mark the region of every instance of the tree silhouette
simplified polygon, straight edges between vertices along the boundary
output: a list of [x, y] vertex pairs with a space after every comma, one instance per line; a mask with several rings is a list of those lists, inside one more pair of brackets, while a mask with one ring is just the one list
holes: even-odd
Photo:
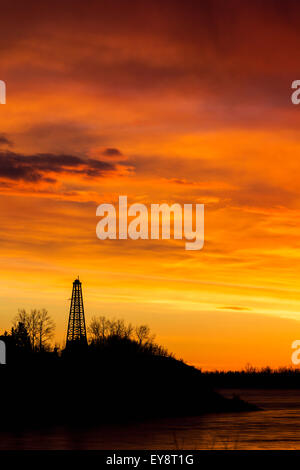
[[107, 317], [103, 316], [99, 316], [97, 319], [97, 317], [93, 317], [91, 322], [88, 328], [88, 331], [93, 340], [97, 341], [102, 340], [108, 335], [110, 328], [110, 321], [105, 318]]
[[107, 338], [114, 336], [120, 338], [131, 338], [133, 334], [134, 328], [130, 323], [126, 324], [123, 319], [114, 319], [110, 320], [103, 316], [93, 317], [91, 322], [88, 328], [88, 331], [93, 341], [102, 341]]
[[174, 357], [168, 350], [159, 345], [154, 342], [155, 335], [152, 335], [150, 329], [147, 325], [142, 325], [134, 327], [131, 323], [127, 324], [123, 319], [114, 319], [110, 320], [103, 316], [98, 317], [93, 317], [88, 329], [90, 337], [90, 345], [98, 347], [107, 348], [116, 351], [116, 348], [121, 348], [123, 355], [132, 352], [155, 356]]
[[48, 348], [49, 344], [49, 342], [52, 338], [54, 334], [55, 327], [55, 323], [54, 322], [51, 318], [47, 310], [45, 309], [40, 310], [42, 311], [38, 311], [37, 324], [37, 335], [38, 339], [39, 349], [41, 351]]
[[154, 339], [154, 334], [152, 337], [150, 334], [150, 328], [146, 325], [142, 325], [137, 327], [136, 327], [135, 331], [139, 344], [141, 345], [144, 343], [149, 342], [147, 343], [152, 343]]
[[133, 333], [134, 327], [129, 323], [127, 326], [123, 319], [117, 319], [119, 320], [115, 320], [109, 321], [109, 334], [112, 336], [116, 336], [120, 338], [125, 338], [130, 339]]
[[11, 336], [13, 343], [14, 346], [18, 349], [22, 350], [27, 351], [31, 350], [31, 344], [30, 337], [26, 328], [25, 324], [22, 322], [18, 322], [11, 330]]
[[28, 335], [30, 341], [31, 347], [33, 351], [46, 349], [49, 345], [48, 342], [52, 339], [54, 332], [55, 328], [55, 324], [48, 313], [47, 309], [38, 310], [33, 308], [29, 314], [25, 309], [19, 309], [18, 313], [13, 322], [13, 328], [16, 329], [18, 325], [22, 324]]

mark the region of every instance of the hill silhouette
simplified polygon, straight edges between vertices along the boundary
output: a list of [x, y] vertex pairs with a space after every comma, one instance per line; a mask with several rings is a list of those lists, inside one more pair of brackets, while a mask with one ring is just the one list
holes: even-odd
[[[137, 331], [141, 335], [133, 338], [126, 328], [107, 331], [104, 335], [94, 336], [89, 345], [74, 344], [58, 353], [57, 349], [45, 349], [33, 350], [23, 325], [18, 325], [21, 338], [6, 334], [4, 337], [7, 345], [7, 365], [0, 365], [2, 410], [0, 427], [5, 428], [38, 427], [54, 425], [90, 426], [127, 420], [186, 415], [198, 415], [211, 412], [227, 412], [250, 411], [258, 408], [237, 398], [228, 399], [213, 391], [206, 377], [197, 369], [176, 358], [154, 342], [146, 326]], [[124, 322], [116, 321], [119, 326], [125, 326]]]

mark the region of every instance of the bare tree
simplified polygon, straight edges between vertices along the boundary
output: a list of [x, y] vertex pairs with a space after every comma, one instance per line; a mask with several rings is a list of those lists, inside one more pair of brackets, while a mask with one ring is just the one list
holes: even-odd
[[37, 326], [38, 324], [37, 331], [38, 341], [39, 345], [39, 349], [40, 351], [46, 348], [47, 348], [49, 342], [53, 337], [55, 328], [55, 324], [51, 317], [46, 309], [42, 309], [42, 310], [37, 312]]
[[99, 341], [100, 339], [104, 339], [108, 334], [110, 329], [110, 321], [105, 318], [107, 317], [103, 316], [98, 316], [100, 317], [93, 317], [91, 322], [88, 328], [88, 331], [94, 340]]
[[122, 318], [117, 320], [113, 320], [109, 322], [109, 334], [112, 336], [117, 336], [121, 338], [129, 338], [132, 336], [133, 330], [133, 326], [129, 323], [127, 326]]
[[88, 331], [91, 336], [93, 340], [97, 341], [102, 340], [111, 336], [116, 336], [120, 338], [131, 338], [133, 334], [134, 328], [131, 323], [126, 324], [123, 319], [114, 319], [110, 320], [103, 316], [93, 317], [91, 322], [88, 328]]
[[22, 323], [27, 331], [29, 336], [32, 349], [34, 350], [36, 346], [36, 342], [38, 329], [38, 312], [36, 309], [32, 310], [29, 314], [25, 309], [20, 309], [19, 308], [18, 313], [13, 322], [13, 327], [16, 329], [19, 323]]
[[133, 334], [134, 330], [134, 328], [132, 324], [130, 322], [126, 327], [124, 333], [124, 337], [129, 338], [131, 338]]
[[37, 309], [33, 309], [29, 315], [29, 324], [28, 329], [29, 335], [31, 338], [33, 351], [37, 346], [38, 335], [39, 325], [39, 312]]
[[26, 327], [28, 326], [29, 319], [29, 315], [27, 313], [25, 309], [18, 309], [18, 313], [14, 319], [13, 322], [13, 327], [16, 328], [20, 322], [21, 323]]
[[[110, 320], [103, 316], [93, 317], [88, 329], [88, 331], [91, 336], [93, 341], [105, 343], [108, 340], [112, 338], [118, 340], [122, 339], [129, 340], [133, 343], [137, 343], [138, 347], [146, 353], [157, 356], [162, 356], [173, 357], [173, 355], [168, 352], [168, 350], [160, 346], [154, 342], [155, 336], [151, 334], [150, 329], [147, 325], [142, 325], [133, 327], [131, 323], [127, 324], [123, 319], [114, 319]], [[126, 340], [124, 344], [127, 344]], [[109, 344], [109, 341], [106, 343]]]
[[27, 313], [25, 309], [19, 309], [18, 313], [13, 322], [13, 326], [15, 330], [20, 323], [24, 325], [24, 327], [28, 333], [32, 350], [40, 349], [46, 347], [47, 343], [53, 336], [55, 328], [55, 324], [45, 309], [40, 310], [32, 309], [30, 313]]
[[152, 343], [154, 339], [154, 334], [152, 337], [150, 334], [150, 328], [146, 325], [141, 325], [135, 328], [135, 333], [139, 344], [141, 345], [147, 343]]

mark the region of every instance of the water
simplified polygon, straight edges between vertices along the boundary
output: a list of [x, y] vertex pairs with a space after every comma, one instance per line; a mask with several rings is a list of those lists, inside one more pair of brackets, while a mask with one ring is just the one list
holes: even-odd
[[300, 391], [294, 390], [240, 390], [226, 391], [221, 392], [228, 397], [233, 393], [237, 393], [246, 400], [263, 407], [263, 411], [231, 414], [212, 414], [200, 417], [163, 419], [120, 426], [107, 426], [87, 431], [58, 428], [41, 432], [0, 433], [0, 449], [106, 449], [110, 450], [133, 449], [209, 449], [300, 449]]

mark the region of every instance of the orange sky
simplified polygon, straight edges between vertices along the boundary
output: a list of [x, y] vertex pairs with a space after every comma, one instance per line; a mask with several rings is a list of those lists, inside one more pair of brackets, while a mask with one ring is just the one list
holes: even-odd
[[[0, 106], [0, 200], [1, 226], [0, 264], [1, 330], [9, 328], [18, 308], [47, 308], [56, 321], [56, 340], [62, 344], [65, 337], [72, 282], [79, 274], [83, 284], [87, 323], [95, 314], [121, 318], [134, 323], [147, 323], [157, 335], [157, 341], [187, 361], [205, 369], [242, 368], [249, 362], [254, 366], [291, 366], [292, 341], [300, 338], [300, 176], [300, 108], [291, 103], [291, 82], [299, 77], [300, 5], [295, 1], [209, 1], [143, 0], [126, 2], [116, 1], [13, 2], [2, 2], [0, 41], [1, 58], [0, 77], [7, 84], [7, 104]], [[130, 203], [205, 203], [205, 245], [202, 251], [186, 251], [182, 241], [101, 241], [96, 238], [96, 207], [103, 202], [115, 203], [120, 195], [127, 195]]]

